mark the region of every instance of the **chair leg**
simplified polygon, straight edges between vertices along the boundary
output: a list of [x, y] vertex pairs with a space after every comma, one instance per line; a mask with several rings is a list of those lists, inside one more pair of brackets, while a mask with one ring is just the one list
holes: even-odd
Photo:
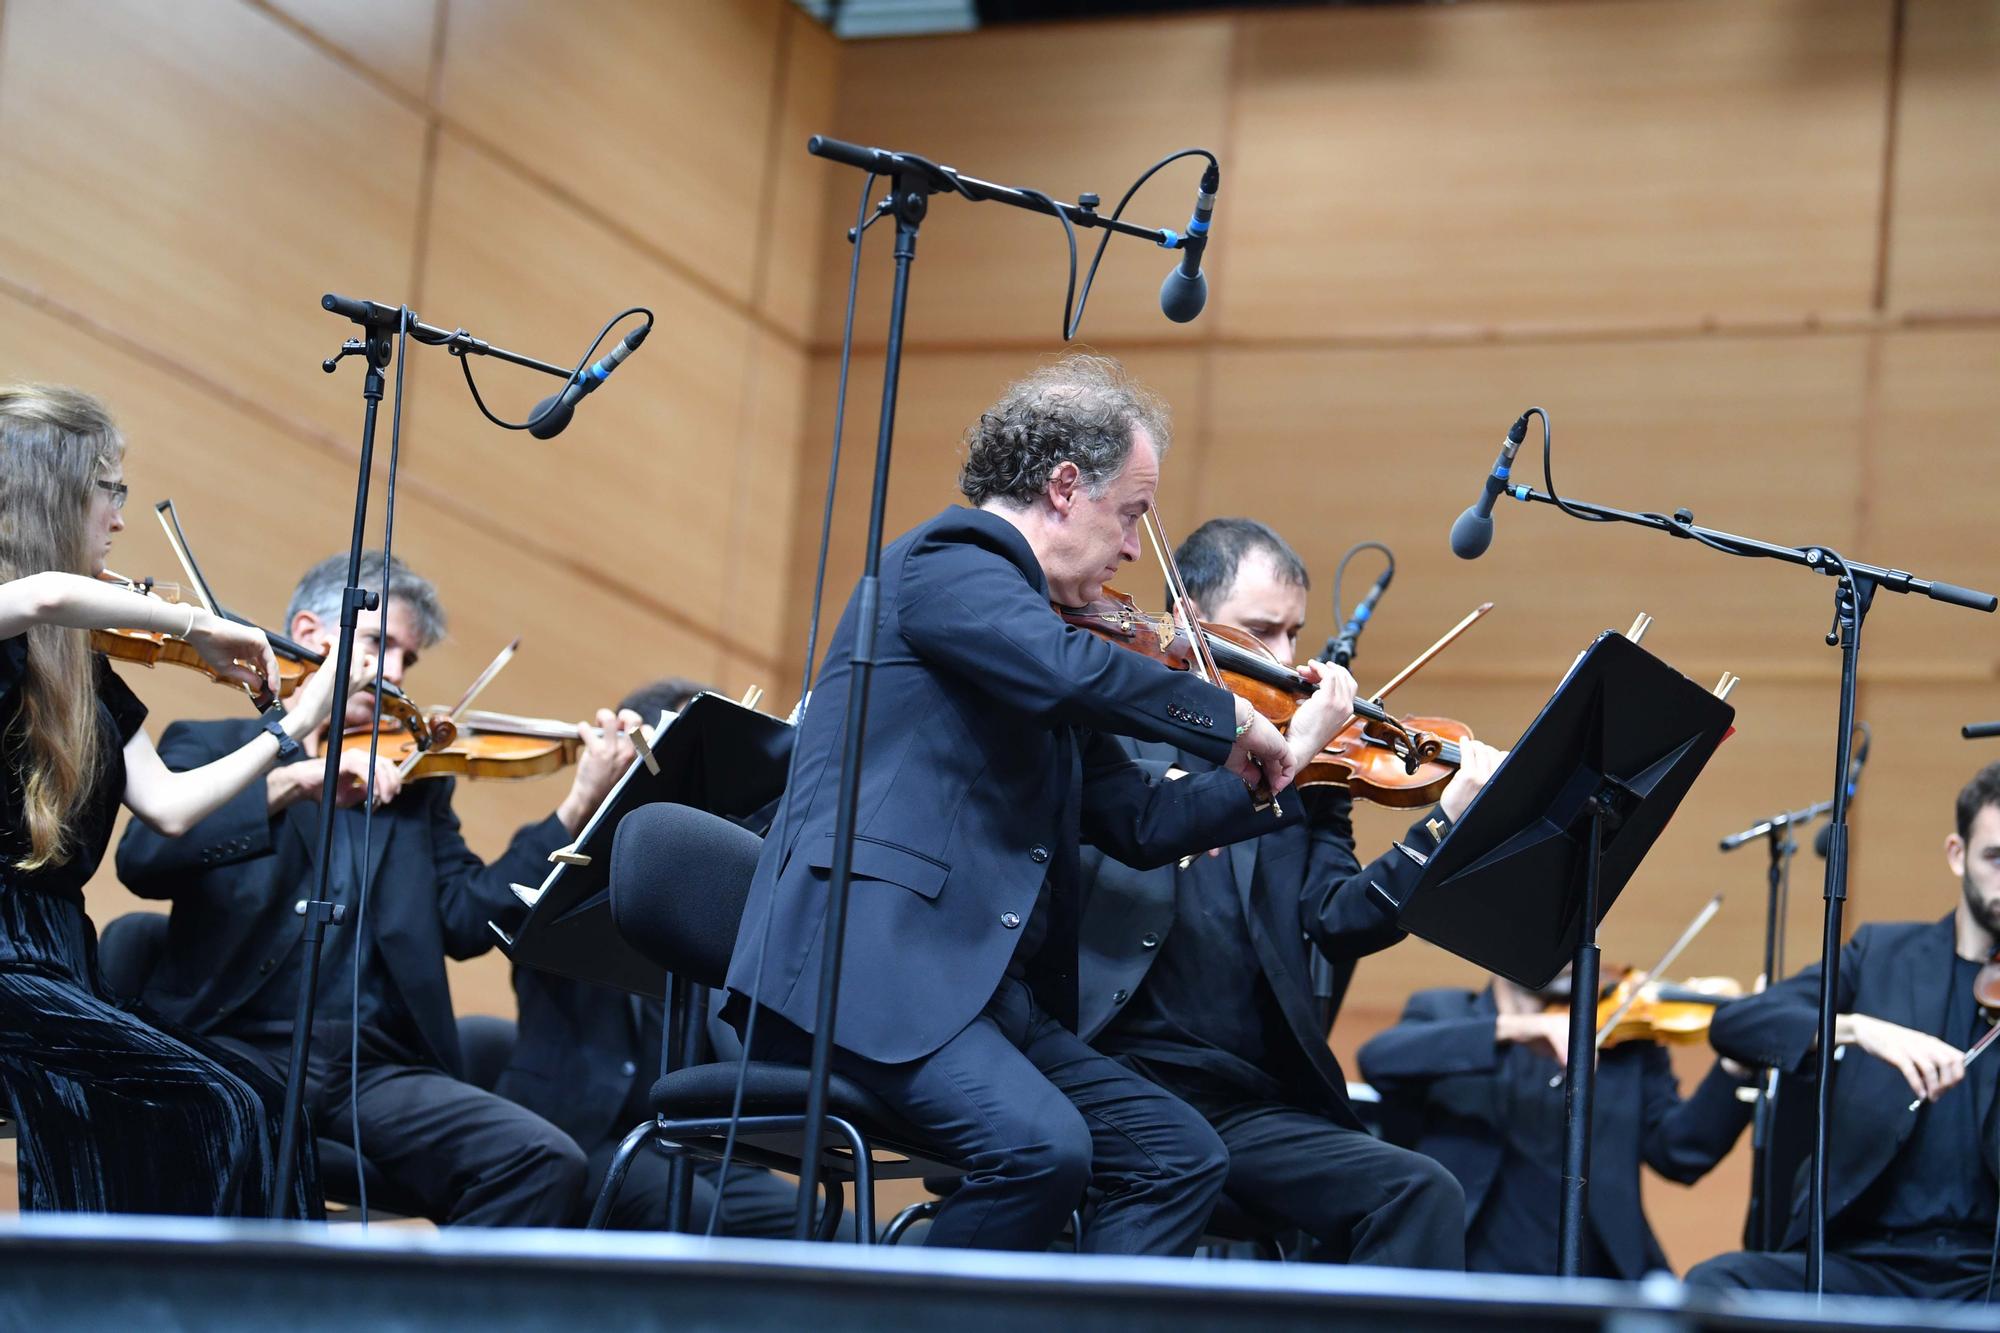
[[823, 1202], [814, 1239], [821, 1242], [829, 1242], [835, 1238], [843, 1213], [843, 1198], [841, 1186], [838, 1180], [824, 1176], [820, 1183]]
[[915, 1222], [934, 1217], [940, 1206], [939, 1200], [931, 1199], [917, 1202], [902, 1209], [892, 1220], [881, 1236], [879, 1243], [885, 1246], [897, 1245]]
[[676, 1151], [670, 1156], [668, 1166], [667, 1208], [668, 1230], [684, 1234], [692, 1231], [693, 1179], [692, 1163], [685, 1153]]
[[1084, 1235], [1084, 1223], [1082, 1208], [1072, 1209], [1071, 1217], [1072, 1237], [1072, 1253], [1083, 1253]]
[[854, 1159], [853, 1177], [856, 1238], [858, 1244], [871, 1245], [875, 1244], [874, 1222], [872, 1156], [868, 1143], [853, 1124], [837, 1116], [828, 1115], [826, 1122], [837, 1129], [846, 1140]]
[[655, 1121], [649, 1120], [638, 1125], [621, 1140], [608, 1169], [607, 1174], [586, 1225], [587, 1229], [603, 1229], [607, 1224], [612, 1205], [621, 1190], [633, 1157], [654, 1129]]

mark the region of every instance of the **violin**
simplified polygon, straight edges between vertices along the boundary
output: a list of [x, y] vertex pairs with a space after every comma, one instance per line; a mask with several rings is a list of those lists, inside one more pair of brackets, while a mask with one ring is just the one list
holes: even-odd
[[[1601, 995], [1597, 1009], [1597, 1045], [1602, 1048], [1639, 1040], [1670, 1044], [1705, 1043], [1716, 1008], [1745, 994], [1741, 983], [1726, 977], [1691, 978], [1679, 983], [1650, 979], [1636, 968], [1626, 968]], [[1567, 1012], [1569, 1004], [1559, 1000], [1544, 1009]]]
[[[1994, 957], [1982, 965], [1973, 982], [1973, 994], [1982, 1016], [1990, 1024], [2000, 1024], [2000, 953], [1996, 953]], [[2000, 1025], [1990, 1027], [1988, 1031], [1965, 1052], [1964, 1065], [1968, 1067], [1986, 1051], [2000, 1035]], [[1924, 1104], [1924, 1099], [1918, 1098], [1910, 1103], [1908, 1109], [1914, 1113]]]
[[[97, 629], [90, 632], [91, 648], [115, 661], [152, 669], [164, 665], [195, 670], [208, 679], [226, 684], [193, 647], [184, 640], [156, 632], [125, 629]], [[393, 683], [383, 681], [381, 711], [401, 724], [405, 733], [425, 749], [449, 742], [455, 729], [449, 721], [431, 719]], [[279, 679], [273, 683], [275, 698], [287, 698], [325, 661], [325, 657], [281, 635], [266, 632], [278, 664]], [[106, 570], [97, 577], [133, 592], [178, 605], [184, 603], [177, 585], [156, 583], [151, 577], [133, 580]]]
[[[428, 749], [417, 748], [407, 727], [384, 725], [381, 732], [380, 756], [398, 765], [403, 782], [448, 776], [477, 781], [519, 781], [555, 773], [577, 761], [583, 744], [573, 723], [469, 710], [454, 724], [444, 718], [432, 719], [433, 728], [450, 728], [456, 733]], [[343, 736], [343, 748], [365, 749], [370, 743], [370, 729], [359, 729]]]
[[[1215, 683], [1248, 700], [1257, 711], [1282, 729], [1317, 686], [1283, 664], [1254, 636], [1228, 625], [1199, 621], [1200, 641], [1193, 640], [1180, 616], [1142, 611], [1134, 599], [1107, 585], [1097, 600], [1081, 608], [1051, 604], [1065, 622], [1178, 670], [1193, 670], [1204, 653], [1216, 668]], [[1415, 808], [1434, 804], [1459, 767], [1459, 741], [1472, 738], [1465, 725], [1443, 718], [1397, 718], [1373, 700], [1356, 698], [1352, 721], [1295, 777], [1294, 786], [1343, 786], [1355, 797], [1393, 808]]]

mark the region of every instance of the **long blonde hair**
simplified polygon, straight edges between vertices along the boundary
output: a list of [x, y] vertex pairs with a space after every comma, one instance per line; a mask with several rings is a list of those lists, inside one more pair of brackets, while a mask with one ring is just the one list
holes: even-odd
[[[80, 391], [56, 385], [0, 386], [0, 582], [47, 570], [89, 575], [88, 522], [94, 488], [102, 470], [122, 460], [125, 441], [101, 401]], [[70, 829], [76, 814], [103, 775], [104, 756], [98, 732], [95, 674], [86, 630], [37, 623], [27, 631], [28, 656], [15, 719], [0, 738], [0, 756], [21, 774], [29, 852], [15, 866], [28, 871], [65, 863], [71, 854]]]

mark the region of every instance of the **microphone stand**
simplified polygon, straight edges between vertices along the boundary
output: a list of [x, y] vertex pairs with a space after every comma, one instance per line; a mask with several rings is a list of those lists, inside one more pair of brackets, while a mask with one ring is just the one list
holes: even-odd
[[1828, 1143], [1843, 907], [1847, 894], [1848, 810], [1861, 627], [1878, 589], [1921, 596], [1991, 614], [2000, 603], [1995, 595], [1918, 577], [1907, 571], [1846, 560], [1825, 546], [1789, 547], [1698, 526], [1687, 508], [1671, 515], [1627, 511], [1556, 496], [1519, 484], [1506, 486], [1506, 493], [1521, 501], [1554, 505], [1572, 517], [1629, 523], [1702, 544], [1730, 555], [1774, 559], [1837, 577], [1834, 620], [1825, 642], [1840, 647], [1842, 655], [1837, 732], [1837, 763], [1826, 859], [1823, 947], [1818, 1013], [1820, 1062], [1810, 1194], [1806, 1289], [1817, 1297], [1822, 1293], [1829, 1166]]
[[881, 407], [863, 569], [855, 597], [856, 629], [844, 726], [847, 742], [841, 757], [825, 928], [808, 1082], [805, 1140], [801, 1153], [795, 1239], [810, 1239], [820, 1175], [819, 1139], [824, 1119], [848, 906], [867, 705], [874, 667], [879, 611], [879, 570], [909, 280], [919, 230], [932, 194], [947, 193], [1067, 218], [1075, 226], [1097, 227], [1151, 241], [1167, 249], [1182, 248], [1186, 239], [1168, 230], [1149, 228], [1098, 214], [1091, 206], [1065, 203], [965, 175], [916, 155], [860, 146], [817, 135], [807, 142], [810, 154], [888, 178], [891, 192], [877, 207], [877, 215], [894, 214], [897, 226]]
[[[1800, 809], [1779, 814], [1720, 840], [1720, 850], [1726, 853], [1761, 837], [1766, 842], [1768, 859], [1766, 869], [1767, 905], [1762, 969], [1768, 985], [1774, 985], [1784, 974], [1784, 947], [1791, 862], [1799, 847], [1790, 834], [1794, 827], [1810, 824], [1832, 808], [1832, 801], [1821, 801]], [[1776, 1113], [1778, 1070], [1772, 1068], [1765, 1070], [1755, 1105], [1752, 1133], [1752, 1202], [1746, 1228], [1746, 1247], [1758, 1250], [1775, 1249], [1779, 1237], [1773, 1234], [1774, 1222], [1769, 1210], [1777, 1185], [1770, 1141]]]
[[[486, 355], [568, 379], [574, 371], [496, 348], [459, 330], [449, 331], [419, 322], [403, 308], [326, 294], [321, 307], [360, 325], [362, 337], [345, 339], [336, 355], [323, 361], [322, 369], [331, 375], [348, 355], [364, 357], [364, 412], [345, 586], [342, 593], [337, 646], [330, 668], [336, 673], [330, 720], [334, 730], [325, 749], [322, 793], [319, 801], [318, 856], [314, 891], [293, 909], [303, 918], [303, 960], [284, 1094], [275, 1188], [268, 1209], [270, 1218], [283, 1219], [288, 1212], [301, 1127], [306, 1066], [315, 1019], [320, 956], [326, 925], [344, 921], [347, 907], [331, 901], [329, 883], [340, 755], [339, 726], [344, 717], [359, 613], [378, 609], [378, 595], [359, 586], [378, 409], [385, 392], [384, 374], [394, 354], [394, 336], [400, 328], [421, 343], [445, 347], [453, 355]], [[392, 417], [400, 421], [401, 378]], [[393, 452], [388, 477], [392, 490], [397, 465]]]

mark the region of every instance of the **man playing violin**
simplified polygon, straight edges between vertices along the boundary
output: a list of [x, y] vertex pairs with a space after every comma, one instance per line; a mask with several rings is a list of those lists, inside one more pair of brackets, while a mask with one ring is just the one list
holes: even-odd
[[[372, 812], [365, 740], [342, 753], [328, 892], [345, 916], [327, 927], [307, 1075], [307, 1105], [318, 1133], [350, 1140], [358, 1107], [361, 1154], [389, 1180], [399, 1199], [439, 1223], [563, 1225], [576, 1215], [586, 1172], [583, 1155], [565, 1133], [510, 1101], [465, 1083], [444, 959], [476, 957], [494, 943], [488, 922], [516, 923], [526, 912], [508, 885], [541, 881], [550, 851], [569, 844], [635, 753], [620, 718], [602, 709], [558, 812], [519, 831], [499, 859], [483, 864], [461, 837], [450, 778], [401, 785], [387, 759], [375, 765]], [[154, 1007], [223, 1045], [248, 1053], [281, 1078], [287, 1066], [302, 957], [294, 903], [317, 883], [318, 812], [323, 757], [282, 766], [177, 839], [132, 825], [117, 850], [119, 877], [136, 892], [172, 903], [168, 947], [145, 992]], [[395, 685], [445, 630], [436, 588], [398, 562], [391, 567], [383, 609], [361, 614], [355, 651], [379, 655], [383, 679]], [[346, 556], [316, 564], [299, 582], [287, 613], [289, 634], [309, 649], [330, 650], [336, 640]], [[254, 722], [174, 723], [161, 738], [160, 753], [171, 768], [191, 768], [241, 744]], [[373, 691], [350, 694], [345, 725], [365, 730], [373, 723]], [[361, 587], [382, 587], [384, 557], [369, 551], [362, 562]], [[328, 743], [323, 730], [309, 737], [309, 754]]]
[[[968, 431], [960, 488], [975, 508], [946, 508], [883, 551], [876, 672], [869, 705], [834, 1063], [969, 1170], [927, 1233], [930, 1245], [1045, 1249], [1091, 1187], [1099, 1201], [1081, 1243], [1093, 1251], [1188, 1253], [1196, 1243], [1222, 1181], [1227, 1159], [1213, 1131], [1179, 1100], [1089, 1048], [1075, 1035], [1079, 837], [1146, 865], [1240, 839], [1301, 816], [1285, 789], [1295, 768], [1346, 721], [1348, 694], [1330, 675], [1294, 718], [1290, 741], [1229, 692], [1065, 624], [1052, 607], [1090, 604], [1122, 563], [1135, 559], [1169, 439], [1164, 406], [1104, 358], [1068, 356], [1015, 383]], [[809, 1058], [857, 609], [851, 602], [832, 639], [799, 731], [791, 778], [754, 877], [728, 980], [731, 1017], [741, 1029], [754, 1012], [753, 1050], [799, 1064]], [[1108, 733], [1173, 742], [1216, 767], [1180, 783], [1159, 783], [1125, 758]], [[1245, 780], [1261, 780], [1279, 794], [1275, 807], [1260, 808]]]
[[[2000, 1060], [1967, 1061], [1964, 1051], [1991, 1027], [1974, 987], [2000, 944], [2000, 762], [1981, 769], [1957, 796], [1955, 829], [1944, 839], [1945, 863], [1961, 889], [1951, 914], [1934, 923], [1874, 923], [1861, 926], [1842, 950], [1838, 980], [1836, 1042], [1823, 1284], [1826, 1292], [1976, 1301], [1989, 1292], [1991, 1247], [1996, 1227], [1996, 1147], [1993, 1115]], [[1817, 1065], [1819, 966], [1815, 964], [1765, 992], [1720, 1009], [1709, 1033], [1714, 1048], [1736, 1059], [1795, 1072]], [[1790, 1219], [1780, 1251], [1728, 1253], [1694, 1268], [1687, 1280], [1702, 1286], [1800, 1290], [1804, 1283], [1809, 1191], [1802, 1173], [1791, 1198]]]
[[[1389, 1134], [1444, 1164], [1463, 1186], [1466, 1266], [1472, 1271], [1554, 1274], [1557, 1264], [1565, 1095], [1561, 1074], [1569, 1062], [1568, 969], [1546, 993], [1536, 993], [1497, 975], [1485, 990], [1433, 989], [1413, 994], [1396, 1025], [1368, 1041], [1359, 1052], [1360, 1071], [1382, 1095]], [[1702, 1177], [1732, 1149], [1753, 1111], [1737, 1098], [1741, 1073], [1718, 1061], [1693, 1094], [1683, 1100], [1665, 1047], [1641, 1039], [1607, 1047], [1598, 1057], [1582, 1276], [1635, 1279], [1669, 1266], [1642, 1209], [1640, 1163], [1684, 1185]]]
[[[1157, 869], [1137, 871], [1107, 856], [1086, 852], [1087, 895], [1082, 927], [1082, 1032], [1098, 1048], [1195, 1107], [1219, 1135], [1230, 1156], [1225, 1195], [1256, 1225], [1307, 1232], [1324, 1256], [1351, 1262], [1410, 1267], [1460, 1267], [1461, 1190], [1435, 1161], [1371, 1137], [1349, 1103], [1344, 1076], [1327, 1046], [1327, 1020], [1314, 1006], [1314, 955], [1340, 966], [1394, 943], [1404, 935], [1369, 893], [1371, 880], [1392, 893], [1416, 879], [1425, 860], [1498, 763], [1500, 752], [1470, 740], [1439, 807], [1418, 819], [1401, 843], [1363, 869], [1355, 855], [1349, 796], [1331, 789], [1309, 792], [1304, 820], [1281, 821], [1257, 838]], [[1206, 620], [1246, 630], [1284, 664], [1293, 662], [1306, 613], [1309, 578], [1304, 564], [1278, 533], [1254, 519], [1228, 518], [1207, 521], [1183, 542], [1175, 556], [1188, 592]], [[1148, 743], [1131, 747], [1148, 771], [1183, 781], [1212, 765], [1173, 746]], [[1342, 667], [1318, 667], [1352, 692], [1352, 679]]]

